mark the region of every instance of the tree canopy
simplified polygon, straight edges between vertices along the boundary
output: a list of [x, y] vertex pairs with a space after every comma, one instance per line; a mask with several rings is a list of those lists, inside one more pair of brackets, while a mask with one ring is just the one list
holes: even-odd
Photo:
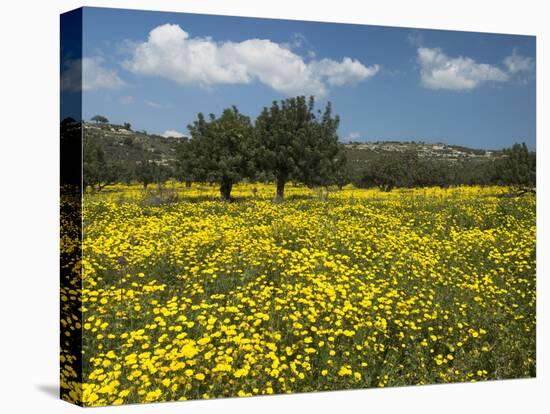
[[416, 152], [397, 152], [381, 154], [375, 158], [367, 161], [365, 165], [354, 180], [354, 184], [360, 187], [378, 187], [385, 192], [397, 187], [416, 187], [462, 185], [501, 185], [510, 186], [515, 194], [519, 194], [533, 190], [536, 185], [536, 154], [528, 150], [525, 144], [514, 144], [513, 146], [502, 151], [502, 155], [495, 159], [467, 159], [453, 162], [428, 158], [420, 158]]
[[276, 199], [283, 200], [286, 182], [293, 180], [302, 182], [308, 186], [336, 184], [337, 173], [344, 167], [345, 159], [342, 146], [338, 141], [337, 130], [339, 123], [339, 116], [333, 117], [331, 104], [327, 103], [324, 113], [316, 115], [314, 111], [315, 102], [313, 95], [306, 100], [305, 95], [286, 99], [279, 102], [274, 101], [270, 108], [265, 107], [255, 121], [254, 148], [254, 157], [256, 167], [259, 173], [276, 181]]
[[179, 146], [178, 169], [183, 178], [199, 181], [214, 182], [220, 184], [220, 197], [224, 200], [229, 200], [233, 184], [251, 175], [253, 171], [250, 151], [253, 128], [249, 118], [239, 112], [237, 108], [234, 106], [225, 110], [218, 118], [212, 113], [207, 120], [203, 114], [199, 113], [194, 123], [188, 126], [191, 137], [190, 141], [185, 141]]
[[515, 188], [515, 190], [521, 193], [531, 191], [536, 185], [536, 154], [529, 151], [525, 143], [520, 144], [516, 143], [510, 148], [504, 150], [504, 156], [497, 165], [498, 182], [509, 185]]
[[101, 115], [95, 115], [95, 116], [91, 118], [91, 120], [97, 123], [101, 123], [104, 124], [109, 122], [109, 121], [105, 116]]
[[83, 147], [83, 182], [84, 188], [89, 186], [95, 191], [100, 191], [105, 187], [116, 183], [120, 178], [120, 166], [114, 163], [107, 162], [104, 151], [99, 143], [96, 139], [85, 139]]

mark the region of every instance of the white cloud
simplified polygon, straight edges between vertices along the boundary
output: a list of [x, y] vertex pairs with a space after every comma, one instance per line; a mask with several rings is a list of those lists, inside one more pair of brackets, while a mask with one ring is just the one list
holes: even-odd
[[61, 89], [69, 91], [90, 91], [104, 88], [109, 89], [116, 89], [122, 87], [125, 83], [114, 70], [108, 69], [103, 66], [104, 58], [99, 55], [94, 57], [85, 57], [80, 60], [70, 60], [66, 62], [65, 69], [61, 77]]
[[173, 138], [180, 138], [187, 137], [187, 135], [183, 133], [176, 130], [166, 130], [165, 132], [160, 135], [163, 137], [168, 138], [172, 137]]
[[533, 58], [520, 55], [517, 54], [517, 50], [514, 48], [512, 55], [506, 57], [503, 61], [508, 70], [512, 74], [516, 74], [524, 72], [531, 72], [534, 68], [535, 64]]
[[434, 89], [463, 90], [471, 90], [488, 81], [501, 82], [509, 81], [509, 74], [496, 66], [483, 63], [478, 63], [474, 60], [468, 57], [462, 57], [452, 58], [448, 56], [439, 48], [432, 48], [420, 47], [417, 50], [420, 67], [422, 84], [427, 88]]
[[337, 62], [329, 59], [323, 59], [319, 61], [313, 61], [309, 65], [314, 73], [316, 73], [319, 77], [324, 78], [329, 85], [339, 86], [348, 83], [354, 83], [373, 76], [379, 71], [380, 67], [376, 64], [369, 67], [366, 67], [356, 60], [346, 57], [341, 62]]
[[306, 63], [302, 57], [283, 45], [264, 39], [250, 39], [240, 42], [217, 42], [211, 38], [190, 37], [179, 25], [165, 24], [150, 31], [148, 41], [135, 45], [131, 58], [123, 63], [125, 68], [136, 74], [160, 76], [182, 85], [197, 84], [203, 87], [218, 84], [247, 84], [258, 81], [283, 94], [308, 94], [325, 95], [329, 85], [339, 86], [364, 80], [375, 75], [379, 69], [377, 65], [365, 66], [357, 60], [345, 58], [340, 62], [328, 59]]

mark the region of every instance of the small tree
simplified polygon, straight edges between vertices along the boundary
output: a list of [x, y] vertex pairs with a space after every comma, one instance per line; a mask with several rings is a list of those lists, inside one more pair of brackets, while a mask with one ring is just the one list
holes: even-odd
[[131, 129], [131, 124], [129, 122], [125, 122], [123, 125], [126, 130], [130, 131]]
[[330, 101], [326, 107], [324, 113], [319, 112], [317, 117], [314, 111], [315, 102], [313, 95], [306, 100], [305, 95], [286, 99], [280, 102], [274, 102], [270, 108], [265, 107], [256, 120], [255, 129], [255, 158], [258, 169], [265, 175], [270, 176], [276, 180], [276, 200], [283, 200], [286, 183], [291, 180], [301, 182], [309, 186], [326, 186], [337, 184], [342, 187], [345, 178], [346, 159], [343, 147], [338, 141], [337, 129], [340, 121], [338, 116], [333, 116]]
[[138, 162], [135, 169], [135, 176], [137, 181], [143, 185], [144, 190], [147, 190], [148, 185], [156, 181], [156, 163], [153, 161], [147, 160], [143, 160]]
[[113, 163], [107, 162], [104, 152], [100, 145], [97, 143], [95, 139], [85, 139], [83, 150], [83, 182], [84, 188], [91, 187], [93, 191], [100, 191], [105, 187], [113, 184], [117, 182], [119, 177], [120, 166]]
[[306, 159], [308, 149], [305, 144], [309, 141], [313, 141], [313, 125], [315, 118], [313, 111], [314, 103], [314, 98], [310, 97], [308, 102], [303, 95], [295, 98], [289, 98], [278, 103], [274, 101], [269, 109], [265, 107], [256, 120], [255, 127], [255, 159], [258, 169], [268, 175], [272, 176], [276, 182], [276, 200], [283, 200], [286, 183], [291, 180], [302, 179], [309, 175], [306, 171]]
[[192, 182], [196, 179], [195, 176], [197, 168], [199, 168], [193, 155], [190, 141], [187, 137], [183, 137], [176, 146], [176, 154], [175, 175], [178, 180], [186, 182], [186, 187], [191, 187]]
[[[334, 160], [334, 182], [340, 190], [347, 184], [351, 182], [352, 177], [352, 173], [348, 165], [347, 157], [344, 149], [342, 149]], [[341, 148], [343, 148], [342, 144]]]
[[109, 121], [105, 116], [99, 115], [95, 115], [95, 116], [91, 118], [91, 120], [97, 123], [105, 124], [109, 122]]
[[497, 164], [496, 172], [498, 181], [502, 184], [511, 186], [515, 192], [519, 195], [529, 192], [533, 192], [536, 185], [536, 154], [529, 151], [525, 143], [520, 144], [516, 143], [510, 148], [503, 150], [504, 157]]
[[252, 174], [252, 165], [250, 155], [250, 139], [252, 135], [252, 126], [248, 117], [240, 113], [234, 105], [232, 108], [225, 109], [218, 119], [212, 113], [207, 121], [201, 112], [192, 125], [188, 126], [191, 136], [189, 142], [182, 147], [185, 151], [180, 149], [178, 161], [178, 169], [186, 175], [196, 180], [219, 183], [221, 200], [229, 201], [233, 184]]
[[302, 182], [309, 186], [322, 186], [327, 187], [331, 185], [338, 185], [340, 188], [343, 184], [345, 172], [346, 159], [343, 145], [339, 141], [337, 130], [340, 120], [338, 116], [332, 116], [332, 107], [330, 102], [328, 102], [324, 112], [319, 119], [314, 119], [310, 126], [312, 133], [306, 134], [306, 141], [304, 145], [303, 160], [297, 164], [299, 166], [297, 175]]
[[404, 153], [390, 153], [384, 154], [368, 162], [359, 183], [360, 186], [368, 187], [377, 186], [381, 191], [388, 192], [396, 187], [409, 187], [414, 185], [415, 179], [414, 175], [417, 171], [418, 161], [418, 157], [416, 153], [412, 152], [406, 152]]

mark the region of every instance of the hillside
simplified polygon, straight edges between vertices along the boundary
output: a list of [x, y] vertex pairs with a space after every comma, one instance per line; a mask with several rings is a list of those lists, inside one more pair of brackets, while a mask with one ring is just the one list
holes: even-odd
[[105, 154], [108, 161], [116, 161], [133, 162], [143, 160], [154, 160], [160, 164], [168, 165], [175, 160], [176, 144], [182, 139], [178, 138], [168, 138], [127, 129], [120, 125], [110, 124], [106, 124], [84, 123], [84, 135], [85, 139], [93, 139], [98, 141]]
[[[84, 123], [84, 133], [86, 138], [97, 139], [109, 160], [126, 161], [133, 162], [141, 160], [154, 160], [161, 164], [171, 164], [175, 159], [175, 147], [182, 138], [168, 138], [158, 135], [135, 131], [128, 129], [121, 125], [107, 124]], [[502, 155], [501, 151], [466, 148], [462, 146], [439, 143], [434, 144], [419, 142], [379, 141], [375, 142], [354, 142], [344, 144], [348, 161], [356, 167], [385, 153], [414, 151], [421, 158], [443, 160], [452, 163], [464, 160], [486, 160], [492, 158], [497, 158]]]

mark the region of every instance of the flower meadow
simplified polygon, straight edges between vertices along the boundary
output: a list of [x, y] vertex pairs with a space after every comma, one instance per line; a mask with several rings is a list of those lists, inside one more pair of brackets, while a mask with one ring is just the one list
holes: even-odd
[[[402, 189], [389, 192], [349, 187], [328, 193], [290, 185], [284, 202], [273, 203], [274, 184], [237, 184], [233, 190], [234, 202], [219, 202], [217, 187], [195, 184], [190, 189], [179, 183], [167, 183], [163, 189], [116, 185], [96, 194], [84, 194], [82, 217], [82, 261], [72, 264], [81, 276], [81, 319], [69, 314], [61, 323], [82, 330], [82, 387], [78, 386], [69, 351], [62, 349], [62, 387], [74, 401], [88, 406], [426, 384], [481, 381], [535, 376], [536, 280], [536, 221], [534, 196], [508, 197], [506, 187], [473, 187]], [[69, 234], [62, 239], [62, 252], [76, 248]], [[79, 287], [62, 294], [62, 301], [69, 301]]]

